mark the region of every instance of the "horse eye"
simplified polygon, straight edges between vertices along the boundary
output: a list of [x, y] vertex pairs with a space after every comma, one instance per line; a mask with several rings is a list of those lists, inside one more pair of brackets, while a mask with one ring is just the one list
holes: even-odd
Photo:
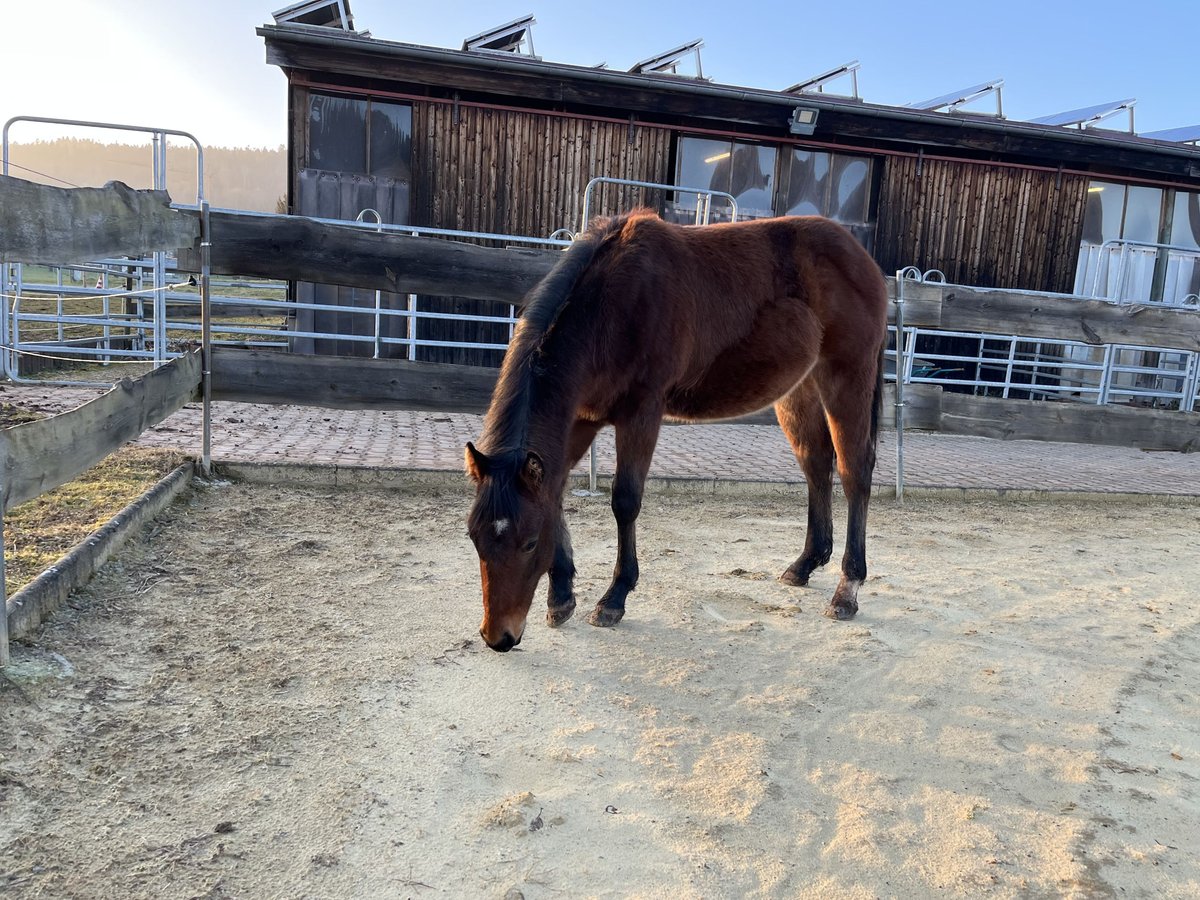
[[534, 538], [527, 542], [522, 548], [522, 552], [527, 553], [531, 552], [536, 548], [538, 543], [538, 539]]

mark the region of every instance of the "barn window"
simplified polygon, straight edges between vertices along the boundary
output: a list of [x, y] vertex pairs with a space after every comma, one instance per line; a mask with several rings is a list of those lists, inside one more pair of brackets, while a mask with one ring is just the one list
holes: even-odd
[[1187, 302], [1193, 305], [1200, 305], [1200, 193], [1176, 191], [1168, 243], [1173, 246], [1167, 253], [1167, 264], [1163, 287], [1163, 299], [1169, 302]]
[[[774, 216], [773, 199], [775, 188], [776, 151], [773, 147], [720, 139], [683, 137], [679, 140], [675, 184], [683, 186], [723, 192], [733, 195], [738, 203], [739, 218], [746, 219]], [[678, 195], [676, 201], [667, 211], [678, 221], [693, 221], [697, 205], [697, 195]], [[712, 207], [712, 220], [728, 219], [728, 206], [714, 200]]]
[[[811, 150], [798, 147], [779, 148], [728, 140], [683, 136], [677, 145], [676, 185], [728, 192], [737, 198], [739, 218], [750, 219], [782, 215], [822, 215], [846, 225], [869, 250], [872, 243], [871, 198], [874, 172], [871, 157]], [[696, 220], [697, 196], [680, 195], [666, 210], [667, 217], [686, 224]], [[711, 221], [727, 218], [727, 207], [719, 202], [713, 202]]]
[[1089, 296], [1195, 305], [1200, 291], [1200, 193], [1095, 181], [1089, 185], [1083, 225], [1083, 234], [1074, 293]]
[[411, 168], [412, 114], [411, 105], [383, 102], [371, 99], [312, 94], [309, 99], [309, 113], [308, 168], [349, 174], [376, 175], [405, 180], [409, 179]]
[[871, 159], [864, 157], [793, 148], [786, 196], [781, 213], [791, 215], [820, 215], [848, 225], [862, 225], [868, 223], [871, 176]]

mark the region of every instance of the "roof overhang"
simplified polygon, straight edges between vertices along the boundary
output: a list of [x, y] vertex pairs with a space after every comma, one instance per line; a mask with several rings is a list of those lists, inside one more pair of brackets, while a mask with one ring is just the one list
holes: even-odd
[[789, 124], [797, 106], [820, 110], [820, 132], [812, 139], [839, 142], [868, 141], [912, 147], [953, 148], [1009, 160], [1035, 160], [1070, 167], [1084, 165], [1165, 175], [1200, 183], [1200, 148], [1118, 132], [1071, 129], [960, 111], [940, 112], [880, 105], [826, 94], [792, 94], [647, 73], [631, 73], [559, 63], [508, 54], [487, 54], [387, 41], [325, 28], [289, 24], [261, 26], [256, 32], [265, 39], [267, 61], [284, 69], [417, 85], [432, 92], [459, 92], [492, 97], [508, 106], [526, 103], [665, 121], [680, 125], [738, 130], [765, 139], [789, 139]]

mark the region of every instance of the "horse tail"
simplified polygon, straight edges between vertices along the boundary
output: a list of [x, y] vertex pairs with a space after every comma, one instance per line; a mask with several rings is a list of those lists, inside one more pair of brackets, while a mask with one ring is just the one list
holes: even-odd
[[870, 439], [872, 447], [876, 446], [880, 421], [882, 416], [884, 379], [884, 372], [887, 346], [886, 341], [881, 345], [877, 361], [877, 367], [871, 416]]

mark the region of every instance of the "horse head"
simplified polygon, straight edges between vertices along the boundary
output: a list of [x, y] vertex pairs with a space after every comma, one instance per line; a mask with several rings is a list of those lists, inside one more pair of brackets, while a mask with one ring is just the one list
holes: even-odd
[[468, 518], [468, 531], [479, 555], [483, 597], [483, 617], [479, 632], [489, 648], [505, 653], [520, 642], [538, 581], [550, 569], [554, 556], [555, 530], [554, 502], [546, 482], [544, 462], [535, 452], [487, 456], [468, 442], [465, 455], [466, 469], [476, 486], [476, 496]]

